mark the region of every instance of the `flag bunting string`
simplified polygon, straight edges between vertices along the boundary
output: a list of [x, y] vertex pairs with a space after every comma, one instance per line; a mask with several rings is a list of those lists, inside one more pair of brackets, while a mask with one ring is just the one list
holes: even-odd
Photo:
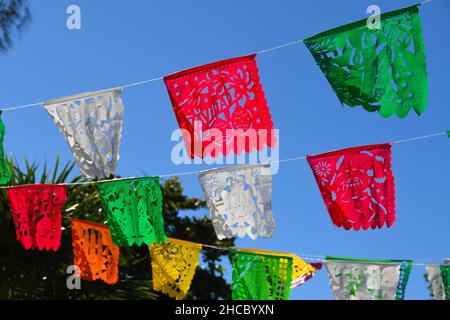
[[[326, 256], [322, 255], [308, 254], [298, 254], [298, 256], [305, 260], [327, 263]], [[230, 251], [239, 250], [239, 248], [235, 247], [229, 247], [210, 245], [199, 243], [202, 247], [220, 251]], [[421, 260], [417, 260], [411, 259], [414, 261], [422, 261], [420, 262], [413, 262], [412, 265], [417, 266], [439, 265], [440, 264], [435, 264], [425, 263], [425, 262]], [[431, 259], [425, 259], [423, 260], [433, 261], [442, 260], [439, 258], [435, 258]], [[388, 264], [390, 263], [386, 262], [384, 263]], [[176, 239], [174, 240], [178, 240], [180, 239]]]
[[[123, 178], [106, 179], [97, 181], [87, 181], [77, 182], [59, 183], [54, 185], [70, 186], [75, 185], [84, 185], [95, 184], [100, 182], [109, 181], [117, 181], [133, 179], [140, 178], [138, 177], [127, 177]], [[397, 144], [421, 140], [441, 136], [449, 134], [445, 131], [443, 132], [421, 136], [404, 139], [391, 142], [393, 144]], [[184, 172], [173, 173], [158, 175], [154, 175], [163, 178], [167, 178], [171, 177], [180, 176], [192, 175], [197, 173], [200, 171], [186, 171]], [[307, 156], [298, 156], [300, 157], [295, 157], [279, 160], [270, 161], [272, 163], [283, 163], [295, 161], [306, 160]], [[7, 189], [12, 186], [0, 186], [0, 189]]]
[[[0, 113], [40, 106], [47, 111], [67, 140], [81, 173], [84, 177], [83, 181], [49, 184], [2, 185], [0, 189], [6, 189], [17, 239], [26, 249], [59, 250], [64, 229], [62, 213], [67, 199], [66, 186], [94, 185], [98, 189], [105, 218], [103, 224], [71, 218], [72, 241], [75, 265], [82, 265], [81, 279], [91, 281], [99, 279], [113, 285], [119, 281], [119, 247], [146, 244], [150, 250], [153, 289], [182, 300], [188, 292], [197, 268], [202, 249], [217, 250], [229, 255], [232, 268], [232, 300], [288, 300], [291, 289], [305, 283], [325, 264], [335, 299], [403, 300], [412, 265], [426, 267], [435, 299], [450, 299], [450, 267], [448, 259], [444, 259], [444, 265], [433, 263], [442, 259], [404, 260], [373, 260], [336, 257], [305, 253], [298, 256], [293, 253], [212, 245], [172, 238], [166, 236], [163, 212], [163, 195], [160, 179], [197, 174], [218, 240], [248, 237], [254, 240], [258, 237], [271, 238], [276, 226], [272, 210], [272, 176], [269, 169], [271, 164], [307, 160], [312, 170], [333, 225], [354, 231], [391, 227], [396, 219], [394, 175], [391, 167], [392, 145], [450, 135], [450, 130], [373, 145], [354, 147], [320, 154], [296, 156], [262, 163], [225, 166], [214, 169], [178, 172], [148, 177], [114, 177], [119, 158], [124, 112], [121, 90], [164, 80], [179, 127], [194, 135], [197, 123], [206, 137], [232, 129], [244, 130], [244, 138], [250, 137], [246, 130], [251, 127], [257, 132], [258, 144], [249, 143], [244, 146], [234, 146], [236, 155], [275, 147], [277, 140], [265, 93], [260, 82], [256, 56], [298, 44], [304, 43], [327, 79], [342, 104], [351, 107], [359, 106], [370, 112], [376, 111], [386, 119], [394, 114], [403, 120], [412, 109], [420, 116], [427, 108], [428, 88], [425, 53], [418, 7], [432, 0], [423, 0], [419, 4], [382, 14], [385, 23], [381, 31], [374, 31], [367, 39], [365, 19], [325, 31], [310, 37], [289, 42], [243, 56], [215, 62], [163, 76], [126, 84], [110, 89], [0, 109]], [[231, 143], [225, 138], [217, 149], [206, 141], [193, 143], [206, 151], [199, 154], [198, 148], [185, 148], [190, 158], [228, 156]], [[0, 117], [0, 183], [5, 184], [16, 178], [4, 152], [5, 125]], [[361, 56], [383, 61], [383, 57], [395, 55], [389, 64], [372, 64], [366, 58], [355, 67], [349, 59], [349, 48]], [[395, 82], [403, 84], [394, 90], [388, 84], [393, 70], [399, 70]], [[401, 46], [386, 35], [386, 30], [396, 30]], [[370, 39], [375, 43], [386, 42], [387, 49], [371, 46]], [[260, 130], [271, 130], [270, 136], [263, 136]], [[414, 47], [414, 53], [408, 52], [408, 43]], [[215, 102], [221, 109], [217, 115]]]
[[[298, 44], [303, 43], [304, 39], [297, 39], [299, 40], [292, 41], [284, 44], [269, 48], [258, 51], [255, 53], [258, 55], [264, 54], [270, 52]], [[164, 79], [164, 76], [160, 76], [158, 77], [141, 81], [127, 84], [117, 87], [123, 89], [137, 86], [159, 81]], [[4, 108], [0, 108], [0, 111], [11, 111], [39, 106], [45, 103], [43, 102], [39, 102], [28, 104], [16, 106]], [[424, 4], [431, 2], [433, 0], [424, 0], [419, 3]]]

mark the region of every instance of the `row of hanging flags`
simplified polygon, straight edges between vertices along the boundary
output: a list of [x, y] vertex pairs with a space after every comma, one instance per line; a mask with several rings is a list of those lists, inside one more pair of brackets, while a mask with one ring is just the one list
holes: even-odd
[[[336, 300], [403, 300], [413, 263], [412, 260], [370, 260], [328, 257], [323, 262], [307, 263], [295, 254], [253, 249], [235, 249], [206, 246], [206, 247], [229, 251], [232, 268], [232, 300], [288, 300], [292, 289], [303, 284], [314, 276], [325, 263], [332, 292]], [[183, 299], [188, 292], [198, 266], [199, 258], [204, 245], [197, 243], [168, 237], [165, 244], [153, 243], [150, 247], [153, 289], [164, 293], [173, 298]], [[80, 267], [80, 277], [85, 280], [93, 280], [100, 279], [109, 284], [118, 282], [119, 268], [119, 248], [115, 246], [107, 226], [77, 219], [72, 219], [72, 227], [74, 258], [74, 263]], [[430, 265], [426, 266], [428, 280], [434, 297], [438, 300], [450, 300], [450, 261], [445, 261], [443, 265]]]
[[[116, 180], [113, 185], [103, 182], [97, 185], [103, 201], [103, 207], [107, 217], [107, 225], [72, 218], [71, 223], [74, 264], [79, 267], [81, 279], [91, 281], [100, 280], [112, 285], [119, 281], [119, 264], [120, 246], [149, 245], [151, 262], [153, 288], [177, 299], [185, 298], [195, 274], [203, 247], [229, 251], [232, 265], [232, 297], [236, 300], [276, 300], [289, 299], [291, 289], [304, 283], [315, 275], [316, 271], [322, 268], [323, 262], [307, 263], [295, 254], [252, 249], [221, 248], [178, 239], [168, 238], [165, 234], [162, 213], [162, 194], [158, 178], [143, 178], [130, 180]], [[403, 299], [413, 260], [368, 260], [330, 257], [326, 257], [325, 263], [334, 297], [340, 300], [352, 299], [377, 300], [381, 299], [396, 300]], [[60, 245], [61, 233], [61, 211], [66, 200], [65, 187], [58, 185], [35, 185], [8, 188], [12, 216], [16, 229], [17, 238], [26, 249], [38, 248], [57, 251]], [[436, 299], [450, 300], [450, 263], [439, 265], [427, 265], [427, 278], [431, 284], [432, 292]], [[245, 226], [245, 221], [241, 221], [241, 226]]]
[[[336, 300], [403, 300], [413, 263], [412, 260], [371, 260], [342, 258], [328, 256], [323, 262], [307, 263], [295, 254], [254, 249], [240, 249], [205, 246], [205, 247], [229, 251], [232, 268], [232, 300], [288, 300], [292, 289], [303, 284], [314, 276], [325, 263], [332, 292]], [[109, 284], [115, 284], [119, 278], [119, 247], [115, 246], [109, 227], [104, 225], [72, 218], [72, 235], [74, 255], [74, 264], [80, 267], [80, 278], [90, 281], [99, 279]], [[188, 292], [198, 266], [200, 255], [204, 245], [189, 241], [167, 238], [164, 244], [153, 243], [149, 246], [151, 262], [153, 289], [162, 292], [175, 299], [183, 299]], [[450, 300], [450, 263], [441, 265], [426, 265], [427, 277], [434, 297], [439, 300]]]
[[[395, 186], [391, 166], [391, 144], [383, 144], [348, 149], [307, 157], [332, 222], [335, 226], [355, 230], [380, 229], [385, 226], [390, 227], [395, 223]], [[275, 220], [272, 211], [272, 178], [269, 164], [253, 164], [227, 167], [197, 172], [200, 182], [218, 239], [240, 237], [248, 237], [254, 240], [259, 237], [271, 238], [276, 228]], [[162, 211], [162, 196], [159, 177], [143, 177], [99, 181], [95, 183], [102, 200], [104, 211], [116, 246], [166, 241]], [[66, 185], [56, 184], [34, 184], [8, 187], [8, 195], [13, 220], [16, 227], [18, 240], [28, 249], [34, 247], [57, 250], [60, 242], [61, 213], [66, 200]]]
[[[360, 106], [369, 111], [378, 111], [384, 118], [393, 115], [404, 118], [412, 108], [419, 115], [425, 110], [428, 92], [424, 49], [418, 12], [418, 5], [382, 14], [382, 29], [368, 29], [364, 19], [303, 40], [342, 103], [351, 107]], [[162, 212], [162, 196], [159, 177], [135, 178], [96, 181], [108, 226], [72, 218], [72, 233], [75, 264], [81, 268], [81, 278], [88, 280], [100, 279], [110, 284], [118, 282], [119, 246], [148, 245], [150, 249], [154, 288], [178, 299], [185, 296], [193, 279], [203, 245], [166, 237]], [[236, 154], [275, 146], [277, 137], [259, 135], [261, 131], [271, 132], [274, 126], [259, 77], [255, 54], [197, 67], [164, 77], [165, 82], [179, 126], [187, 133], [184, 137], [190, 158], [225, 155], [232, 151]], [[333, 224], [348, 230], [373, 229], [392, 226], [395, 220], [395, 187], [391, 164], [391, 143], [345, 149], [307, 157], [310, 166]], [[82, 174], [90, 180], [106, 179], [114, 176], [119, 157], [124, 108], [121, 98], [121, 88], [93, 92], [47, 101], [43, 106], [64, 135]], [[255, 164], [200, 171], [198, 175], [218, 239], [237, 237], [270, 238], [275, 230], [275, 223], [271, 208], [272, 179], [268, 164]], [[247, 249], [231, 249], [233, 299], [288, 299], [292, 288], [310, 279], [322, 263], [308, 264], [294, 254]], [[60, 245], [62, 220], [61, 212], [66, 200], [66, 185], [38, 184], [8, 187], [8, 196], [18, 241], [27, 249], [37, 248], [57, 251]], [[326, 264], [333, 293], [337, 299], [403, 299], [412, 261], [382, 260], [357, 260], [327, 257]], [[450, 299], [450, 265], [429, 265], [427, 269], [434, 296], [438, 299]], [[0, 183], [5, 184], [12, 178], [3, 149], [5, 127], [0, 118]], [[235, 130], [246, 138], [250, 128], [257, 132], [259, 139], [248, 139], [245, 149], [226, 138], [226, 130]], [[192, 142], [199, 122], [202, 137], [212, 136], [218, 132], [224, 135], [223, 139], [207, 140]]]
[[[401, 118], [406, 117], [412, 108], [420, 116], [427, 107], [428, 86], [425, 53], [419, 16], [419, 4], [381, 15], [381, 29], [369, 28], [365, 19], [321, 33], [303, 40], [342, 104], [352, 107], [361, 106], [368, 111], [377, 112], [385, 118], [394, 114]], [[179, 127], [183, 130], [187, 151], [190, 157], [216, 157], [222, 154], [249, 152], [275, 146], [278, 141], [272, 132], [274, 125], [259, 75], [255, 54], [207, 64], [166, 76], [164, 80]], [[45, 102], [43, 106], [66, 137], [82, 173], [89, 178], [104, 179], [113, 174], [118, 162], [124, 111], [121, 95], [121, 88], [86, 93]], [[235, 143], [235, 139], [228, 139], [227, 130], [231, 130], [247, 142], [241, 144]]]

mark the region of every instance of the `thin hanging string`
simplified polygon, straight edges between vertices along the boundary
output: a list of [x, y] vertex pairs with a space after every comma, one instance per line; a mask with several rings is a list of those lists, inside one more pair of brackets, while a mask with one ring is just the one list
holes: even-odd
[[257, 52], [257, 55], [263, 54], [269, 52], [283, 48], [294, 45], [301, 43], [303, 43], [303, 39], [299, 40], [297, 40], [284, 44], [270, 48], [263, 50]]
[[445, 135], [449, 134], [446, 132], [442, 132], [438, 133], [422, 136], [411, 138], [400, 140], [392, 142], [393, 144], [397, 144], [407, 142], [415, 141], [419, 140], [426, 139], [439, 136]]
[[[446, 135], [449, 133], [445, 132], [441, 132], [439, 133], [431, 134], [427, 135], [410, 138], [399, 140], [390, 143], [394, 144], [398, 144], [408, 142], [416, 141], [435, 137], [440, 136]], [[295, 157], [281, 160], [277, 160], [271, 162], [273, 163], [282, 163], [286, 162], [304, 160], [308, 158], [305, 156], [299, 156], [301, 157]]]
[[[324, 258], [313, 258], [305, 256], [302, 256], [300, 255], [301, 258], [306, 261], [319, 262], [324, 263], [328, 263], [332, 261], [333, 260], [327, 260]], [[410, 263], [414, 266], [438, 266], [441, 264], [426, 263], [416, 262], [415, 263], [413, 259], [410, 259], [414, 262]], [[376, 262], [376, 261], [373, 263], [382, 264], [389, 264], [396, 263], [395, 261], [391, 263], [387, 262]], [[356, 260], [352, 261], [347, 261], [350, 262], [359, 262]], [[430, 259], [433, 260], [441, 260], [439, 259]], [[361, 262], [365, 262], [367, 261], [363, 261]], [[366, 262], [369, 263], [371, 262]]]
[[44, 102], [37, 102], [39, 103], [35, 103], [24, 105], [23, 105], [12, 107], [1, 109], [0, 110], [1, 111], [11, 111], [15, 110], [28, 108], [37, 106], [41, 106]]
[[[142, 85], [162, 80], [164, 79], [164, 76], [159, 76], [161, 77], [158, 77], [141, 81], [127, 84], [120, 86], [116, 86], [119, 88], [123, 89]], [[270, 48], [255, 52], [259, 55], [262, 54], [283, 48], [297, 44], [301, 43], [304, 41], [302, 40], [296, 40], [291, 42]], [[35, 103], [5, 108], [0, 109], [0, 111], [10, 111], [28, 108], [39, 106], [40, 106], [45, 102], [39, 102]]]
[[270, 163], [283, 163], [287, 162], [303, 160], [307, 159], [307, 157], [305, 156], [300, 156], [302, 157], [297, 157], [291, 158], [280, 160], [275, 160]]
[[[326, 263], [330, 262], [331, 261], [326, 259], [326, 256], [321, 255], [299, 254], [298, 256], [302, 259], [306, 261], [308, 261]], [[198, 243], [196, 243], [202, 245], [202, 247], [216, 250], [229, 252], [230, 251], [239, 251], [239, 248], [233, 247], [229, 247], [209, 245]], [[412, 265], [417, 266], [428, 266], [430, 265], [437, 266], [440, 264], [434, 264], [422, 262], [414, 262], [414, 259], [410, 259], [413, 260]], [[386, 264], [391, 264], [396, 262], [373, 262], [375, 263]], [[432, 261], [443, 260], [441, 259], [426, 259], [429, 260], [434, 260]], [[248, 249], [244, 250], [240, 251], [245, 253]], [[280, 256], [284, 254], [281, 252], [279, 252]], [[356, 259], [354, 262], [358, 262]], [[362, 261], [365, 262], [367, 261]]]
[[[75, 182], [59, 183], [54, 185], [70, 186], [77, 185], [87, 185], [100, 183], [105, 182], [119, 181], [124, 180], [137, 179], [142, 177], [126, 177], [124, 178], [120, 178], [108, 179], [97, 181], [89, 181]], [[436, 137], [449, 134], [446, 132], [432, 134], [416, 137], [400, 140], [392, 142], [392, 144], [396, 144], [415, 141]], [[198, 173], [200, 171], [184, 171], [186, 172], [181, 172], [165, 174], [161, 175], [155, 175], [161, 178], [167, 178], [171, 177], [180, 176], [193, 175]], [[298, 161], [307, 159], [307, 156], [299, 156], [301, 157], [296, 157], [279, 160], [275, 160], [268, 163], [283, 163], [287, 162]], [[0, 186], [0, 189], [6, 189], [14, 186]], [[22, 186], [28, 186], [32, 184], [19, 185]]]
[[162, 80], [164, 77], [162, 76], [160, 77], [159, 77], [142, 81], [137, 82], [120, 86], [121, 89], [132, 87], [141, 85], [153, 82]]
[[[294, 41], [273, 47], [255, 52], [258, 55], [270, 52], [276, 50], [291, 46], [298, 44], [303, 43], [303, 39], [299, 39]], [[154, 78], [145, 80], [128, 84], [123, 85], [118, 87], [123, 89], [132, 87], [146, 84], [162, 80], [164, 76]], [[4, 108], [0, 108], [0, 111], [10, 111], [40, 106], [45, 102], [38, 102], [34, 103]], [[430, 2], [433, 0], [424, 0], [419, 4], [425, 4]]]
[[199, 172], [197, 171], [185, 171], [187, 172], [173, 173], [162, 175], [158, 176], [161, 178], [165, 178], [177, 176], [183, 176], [196, 174]]
[[[117, 86], [117, 88], [119, 88], [123, 89], [142, 85], [162, 80], [165, 76], [160, 76], [158, 77], [141, 81], [127, 84], [121, 86]], [[297, 44], [303, 42], [303, 40], [296, 40], [285, 44], [270, 48], [259, 51], [255, 54], [262, 54], [283, 48]], [[45, 102], [39, 102], [35, 103], [5, 108], [1, 108], [0, 111], [10, 111], [28, 108], [39, 106], [40, 106]]]
[[[119, 88], [123, 89], [142, 85], [158, 81], [164, 79], [164, 76], [160, 76], [158, 77], [141, 81], [127, 84], [120, 86], [116, 86]], [[259, 55], [262, 54], [283, 48], [297, 44], [303, 42], [303, 40], [296, 40], [291, 42], [270, 48], [255, 52]], [[45, 102], [39, 102], [35, 103], [5, 108], [0, 109], [0, 111], [10, 111], [28, 108], [39, 106], [40, 106]]]
[[[58, 185], [68, 186], [77, 185], [87, 185], [110, 181], [118, 181], [122, 180], [135, 179], [133, 176], [129, 178], [118, 178], [99, 181], [88, 181], [72, 183], [59, 183]], [[303, 39], [299, 39], [291, 42], [255, 52], [258, 55], [266, 53], [287, 47], [298, 44], [303, 43]], [[160, 76], [160, 77], [149, 79], [120, 86], [119, 87], [123, 89], [146, 84], [162, 80], [165, 76]], [[448, 134], [447, 132], [442, 132], [440, 133], [432, 134], [423, 136], [400, 140], [391, 143], [394, 144], [420, 140]], [[10, 111], [40, 106], [45, 102], [38, 102], [6, 108], [1, 108], [0, 111]], [[325, 259], [325, 256], [303, 254], [305, 255], [300, 255], [304, 260], [311, 261], [315, 261], [325, 263], [330, 262]], [[198, 171], [189, 171], [163, 175], [160, 175], [161, 178], [168, 177], [189, 175], [196, 174]], [[280, 163], [303, 160], [307, 159], [306, 155], [305, 156], [297, 157], [280, 160], [272, 161], [272, 163]], [[233, 247], [224, 247], [202, 244], [203, 247], [224, 251], [237, 250]], [[419, 263], [413, 262], [412, 265], [419, 266], [433, 265], [434, 264]], [[430, 2], [433, 0], [423, 0], [420, 4], [425, 4]], [[9, 188], [9, 186], [1, 186], [0, 189], [4, 189]], [[437, 259], [428, 259], [431, 260], [439, 260]]]

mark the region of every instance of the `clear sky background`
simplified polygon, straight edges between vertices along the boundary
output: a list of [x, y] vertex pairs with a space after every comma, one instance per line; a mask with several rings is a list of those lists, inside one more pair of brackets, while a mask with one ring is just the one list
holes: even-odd
[[[0, 106], [6, 107], [36, 102], [82, 92], [103, 89], [160, 76], [213, 61], [250, 53], [299, 39], [366, 17], [366, 7], [375, 3], [385, 12], [417, 3], [411, 0], [281, 1], [267, 0], [199, 1], [173, 1], [40, 0], [32, 2], [33, 23], [8, 54], [0, 56]], [[406, 258], [435, 263], [450, 255], [448, 250], [450, 218], [449, 178], [450, 139], [443, 137], [396, 145], [393, 149], [393, 168], [396, 181], [397, 220], [392, 228], [365, 232], [346, 231], [332, 225], [314, 178], [306, 160], [281, 164], [280, 171], [273, 177], [273, 208], [277, 229], [272, 239], [237, 240], [238, 246], [312, 254], [381, 259], [399, 259]], [[413, 112], [404, 120], [393, 117], [386, 120], [377, 114], [341, 106], [336, 96], [305, 46], [300, 44], [262, 55], [257, 58], [261, 79], [276, 128], [280, 128], [280, 159], [318, 153], [340, 148], [391, 141], [450, 130], [450, 108], [448, 102], [450, 63], [450, 0], [434, 0], [420, 9], [429, 72], [429, 101], [427, 111], [420, 117]], [[171, 160], [171, 132], [178, 127], [163, 81], [127, 89], [123, 93], [125, 116], [120, 162], [116, 173], [122, 176], [156, 175], [177, 172], [205, 169], [204, 165], [174, 165]], [[5, 149], [20, 160], [27, 156], [32, 160], [53, 162], [58, 153], [65, 162], [72, 159], [69, 147], [52, 120], [42, 108], [36, 107], [2, 114], [7, 130]], [[325, 269], [314, 278], [291, 294], [292, 299], [332, 299]], [[429, 299], [423, 267], [414, 267], [406, 292], [406, 299]], [[82, 30], [67, 30], [66, 25], [66, 7], [71, 4], [80, 5], [82, 13]], [[203, 197], [196, 175], [181, 177], [188, 196]], [[227, 264], [227, 279], [231, 278], [231, 270]]]

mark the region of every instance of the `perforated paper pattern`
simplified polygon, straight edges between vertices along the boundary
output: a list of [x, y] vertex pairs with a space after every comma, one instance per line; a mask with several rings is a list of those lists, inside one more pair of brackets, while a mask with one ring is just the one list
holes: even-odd
[[169, 296], [178, 300], [183, 299], [188, 292], [197, 267], [199, 258], [202, 248], [201, 244], [176, 239], [168, 238], [166, 244], [162, 245], [150, 245], [152, 271], [153, 287], [155, 291], [161, 291]]
[[267, 255], [242, 251], [231, 251], [231, 257], [233, 270], [232, 277], [232, 296], [233, 300], [288, 300], [290, 296], [293, 269], [292, 268], [293, 261], [292, 257], [286, 256]]
[[273, 251], [256, 249], [240, 248], [239, 247], [239, 251], [243, 251], [264, 254], [264, 255], [287, 256], [292, 258], [292, 265], [293, 271], [291, 287], [292, 288], [299, 286], [303, 284], [308, 280], [314, 276], [316, 272], [316, 268], [309, 264], [303, 261], [301, 258], [294, 254], [290, 253], [277, 252]]
[[366, 110], [372, 112], [377, 111], [384, 117], [389, 117], [394, 113], [400, 118], [406, 117], [412, 108], [419, 115], [425, 111], [427, 104], [428, 88], [425, 53], [419, 14], [419, 6], [415, 5], [410, 7], [381, 14], [381, 28], [368, 28], [366, 19], [333, 29], [306, 39], [304, 41], [341, 102], [351, 107], [361, 106]]
[[47, 102], [44, 107], [52, 118], [65, 137], [71, 149], [76, 162], [81, 172], [85, 177], [95, 179], [104, 179], [114, 175], [120, 156], [120, 147], [124, 110], [119, 90], [106, 91], [96, 92], [78, 97], [69, 97]]
[[102, 199], [103, 209], [106, 215], [109, 228], [110, 228], [114, 244], [117, 246], [126, 245], [130, 246], [134, 244], [139, 246], [143, 243], [149, 245], [155, 242], [159, 244], [166, 242], [166, 236], [164, 230], [164, 222], [162, 214], [162, 194], [159, 182], [159, 177], [146, 177], [144, 178], [133, 178], [121, 180], [114, 180], [99, 182], [97, 186]]
[[109, 284], [116, 284], [119, 278], [119, 257], [120, 251], [119, 247], [114, 246], [109, 228], [105, 225], [102, 225], [86, 221], [75, 219], [71, 219], [72, 227], [72, 243], [74, 254], [74, 264], [80, 268], [80, 277], [84, 280], [93, 281], [99, 279]]
[[252, 239], [259, 237], [270, 238], [275, 230], [275, 222], [272, 214], [271, 207], [272, 179], [268, 165], [245, 165], [199, 172], [198, 174], [205, 198], [212, 217], [214, 228], [219, 239], [231, 238], [236, 236], [242, 238], [247, 235]]
[[347, 230], [352, 228], [356, 230], [372, 228], [372, 229], [381, 228], [386, 224], [390, 228], [395, 220], [395, 184], [391, 166], [391, 144], [381, 144], [351, 148], [307, 157], [333, 224], [339, 227], [343, 227]]
[[[187, 134], [184, 138], [188, 154], [192, 158], [210, 156], [214, 158], [222, 154], [227, 155], [232, 152], [239, 155], [243, 152], [261, 151], [265, 146], [274, 147], [276, 143], [276, 137], [272, 134], [273, 124], [263, 89], [260, 83], [257, 64], [254, 55], [249, 55], [208, 64], [167, 76], [164, 79], [180, 129], [185, 130]], [[235, 140], [232, 136], [234, 134], [240, 138]]]
[[326, 265], [328, 272], [330, 285], [334, 296], [336, 300], [402, 300], [409, 276], [411, 261], [379, 260], [363, 260], [331, 257], [327, 257]]
[[40, 251], [44, 249], [57, 251], [60, 245], [62, 221], [61, 212], [66, 200], [66, 195], [65, 186], [57, 185], [51, 185], [37, 184], [35, 185], [28, 185], [12, 187], [8, 189], [8, 197], [10, 202], [11, 212], [16, 231], [17, 240], [27, 249], [31, 249], [38, 248]]

